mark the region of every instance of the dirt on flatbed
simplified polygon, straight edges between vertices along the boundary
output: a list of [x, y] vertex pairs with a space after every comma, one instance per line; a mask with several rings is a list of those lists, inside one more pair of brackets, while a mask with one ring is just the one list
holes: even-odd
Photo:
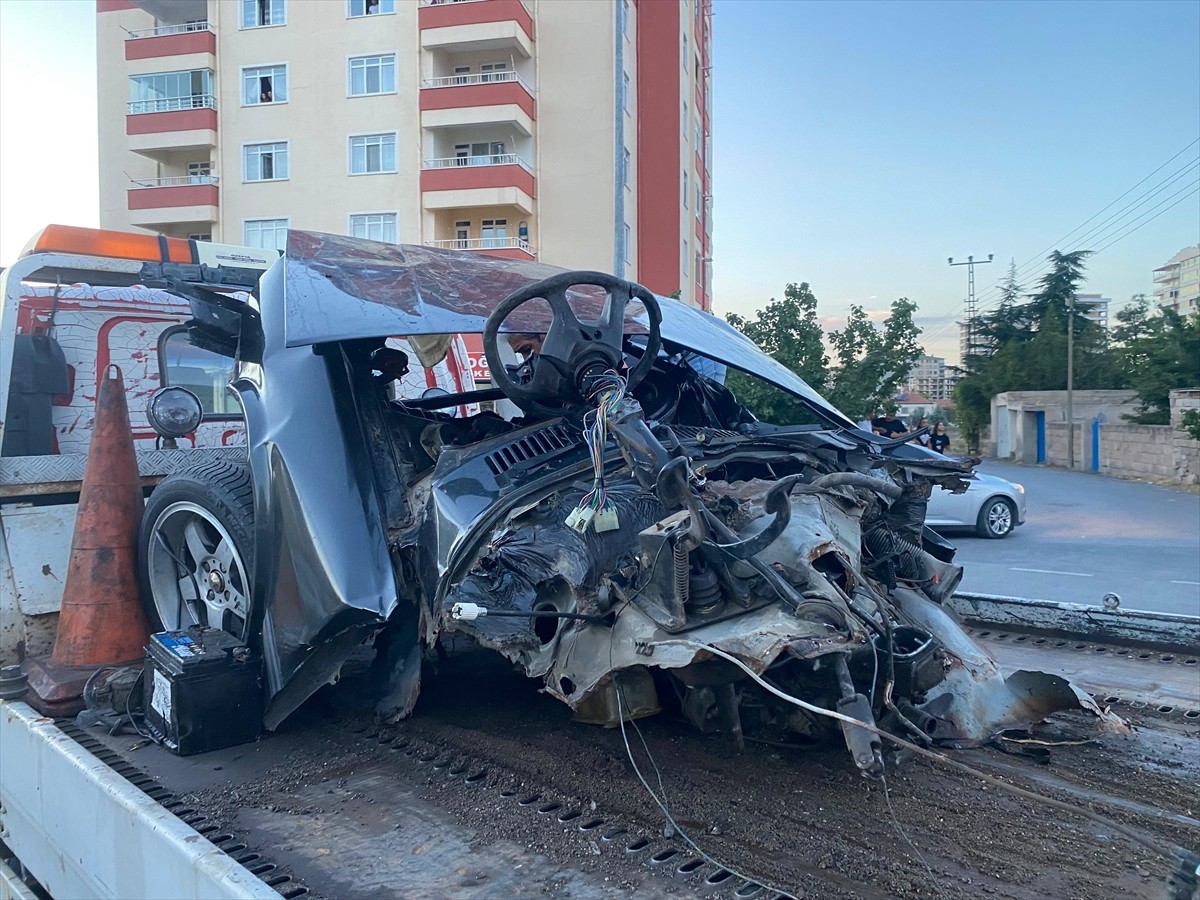
[[[376, 799], [355, 788], [363, 771], [403, 779], [421, 800], [433, 802], [469, 835], [476, 849], [504, 842], [592, 877], [593, 888], [555, 891], [566, 897], [599, 894], [691, 896], [704, 891], [731, 897], [746, 878], [767, 886], [757, 897], [988, 898], [1164, 897], [1172, 847], [1200, 848], [1200, 724], [1195, 720], [1136, 711], [1134, 736], [1045, 746], [1093, 736], [1084, 714], [1059, 716], [1025, 743], [1002, 741], [997, 747], [947, 751], [953, 758], [1012, 783], [1100, 814], [1145, 836], [1161, 849], [1157, 853], [1096, 822], [1014, 796], [965, 773], [920, 758], [890, 757], [886, 784], [861, 777], [843, 747], [833, 744], [801, 749], [749, 742], [741, 753], [726, 739], [704, 736], [666, 715], [644, 720], [624, 732], [642, 774], [665, 801], [676, 824], [710, 859], [698, 884], [677, 869], [698, 854], [666, 820], [631, 766], [622, 731], [573, 723], [570, 712], [492, 654], [477, 651], [445, 659], [427, 679], [414, 717], [395, 726], [378, 727], [367, 712], [347, 707], [347, 692], [331, 688], [260, 744], [287, 746], [265, 773], [249, 782], [195, 791], [191, 799], [212, 816], [247, 827], [254, 809], [304, 816], [358, 814]], [[399, 885], [374, 895], [407, 895]], [[302, 853], [292, 867], [303, 879]], [[387, 803], [370, 814], [387, 819]]]

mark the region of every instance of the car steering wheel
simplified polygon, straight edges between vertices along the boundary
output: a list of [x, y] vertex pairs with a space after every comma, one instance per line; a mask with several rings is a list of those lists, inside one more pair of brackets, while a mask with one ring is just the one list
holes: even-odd
[[[631, 298], [640, 300], [647, 312], [649, 327], [645, 352], [627, 376], [627, 390], [632, 390], [650, 372], [661, 346], [661, 309], [655, 296], [643, 286], [604, 273], [592, 271], [568, 271], [529, 285], [507, 296], [488, 317], [483, 336], [484, 351], [494, 385], [525, 411], [550, 416], [578, 411], [586, 406], [591, 380], [621, 366], [626, 306]], [[549, 305], [553, 316], [528, 381], [520, 384], [509, 373], [498, 351], [499, 326], [520, 306], [534, 299], [544, 299]], [[598, 322], [581, 323], [569, 304], [568, 291], [573, 285], [590, 285], [603, 288], [607, 293]]]

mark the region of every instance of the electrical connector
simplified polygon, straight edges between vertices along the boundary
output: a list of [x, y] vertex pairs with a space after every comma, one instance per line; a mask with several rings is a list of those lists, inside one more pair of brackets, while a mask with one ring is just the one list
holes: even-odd
[[593, 523], [594, 530], [598, 533], [602, 533], [619, 529], [620, 525], [617, 511], [615, 507], [609, 507], [599, 512], [594, 518]]
[[580, 533], [585, 532], [588, 526], [593, 520], [596, 514], [595, 510], [590, 508], [584, 509], [578, 507], [567, 521], [568, 525]]
[[487, 616], [488, 609], [480, 605], [468, 602], [458, 602], [453, 605], [451, 609], [451, 618], [458, 620], [471, 621], [483, 616]]

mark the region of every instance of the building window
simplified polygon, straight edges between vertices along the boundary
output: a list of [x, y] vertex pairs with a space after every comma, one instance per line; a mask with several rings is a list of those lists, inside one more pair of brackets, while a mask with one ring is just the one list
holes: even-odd
[[631, 166], [631, 152], [626, 148], [623, 152], [623, 184], [626, 188], [630, 188]]
[[275, 142], [245, 145], [243, 157], [243, 181], [283, 180], [289, 178], [289, 155], [287, 142]]
[[698, 290], [702, 283], [702, 279], [701, 275], [702, 271], [702, 260], [700, 251], [698, 249], [695, 253], [694, 262], [694, 275], [697, 285]]
[[508, 67], [506, 62], [494, 62], [480, 65], [481, 82], [496, 82], [506, 80], [506, 72]]
[[266, 249], [285, 250], [288, 225], [286, 217], [277, 219], [249, 219], [244, 221], [243, 243], [247, 246]]
[[397, 219], [397, 213], [376, 213], [372, 214], [357, 214], [349, 216], [350, 226], [350, 234], [354, 237], [388, 243], [398, 243]]
[[682, 173], [682, 188], [681, 192], [682, 204], [685, 209], [688, 207], [688, 175], [685, 169]]
[[681, 262], [682, 274], [686, 277], [689, 273], [688, 261], [689, 262], [690, 251], [687, 239], [685, 238], [682, 242]]
[[396, 132], [358, 136], [350, 138], [350, 174], [361, 174], [391, 172], [397, 172], [396, 155]]
[[694, 150], [697, 155], [703, 154], [703, 144], [702, 123], [701, 118], [698, 114], [695, 118], [694, 129]]
[[287, 65], [276, 65], [274, 66], [243, 68], [243, 105], [255, 105], [287, 102]]
[[623, 104], [625, 112], [630, 112], [631, 106], [631, 84], [629, 75], [626, 72], [623, 76]]
[[631, 10], [629, 0], [622, 0], [623, 4], [623, 14], [622, 25], [624, 37], [629, 38], [629, 23]]
[[685, 141], [689, 133], [689, 108], [685, 99], [681, 105], [681, 124], [682, 132]]
[[482, 219], [481, 224], [481, 237], [480, 246], [485, 249], [498, 248], [507, 246], [507, 219]]
[[702, 191], [702, 187], [698, 179], [695, 188], [695, 214], [698, 219], [702, 217], [703, 198]]
[[348, 0], [348, 17], [361, 17], [371, 15], [395, 13], [395, 0]]
[[471, 235], [470, 237], [471, 222], [468, 220], [459, 220], [454, 223], [455, 230], [454, 249], [465, 250], [470, 248]]
[[185, 326], [180, 325], [166, 329], [159, 338], [159, 365], [160, 385], [185, 387], [196, 395], [206, 416], [241, 418], [241, 408], [232, 394], [227, 390], [232, 368], [231, 360], [212, 351], [202, 349], [191, 344]]
[[213, 78], [211, 69], [194, 70], [136, 76], [130, 76], [129, 114], [176, 111], [186, 109], [213, 107]]
[[682, 33], [682, 47], [681, 60], [686, 67], [686, 61], [688, 57], [688, 37], [685, 29]]
[[189, 162], [187, 165], [189, 183], [194, 184], [206, 184], [213, 183], [211, 168], [211, 161], [198, 161], [196, 162]]
[[455, 144], [455, 165], [460, 166], [495, 165], [511, 163], [515, 161], [508, 158], [505, 152], [505, 142], [489, 141]]
[[395, 70], [396, 58], [394, 54], [387, 55], [351, 58], [349, 62], [349, 96], [362, 96], [396, 92]]
[[626, 263], [632, 262], [632, 239], [631, 228], [629, 224], [625, 222], [624, 231], [624, 258]]
[[285, 0], [242, 0], [242, 28], [251, 28], [285, 24]]
[[201, 242], [211, 242], [212, 238], [211, 233], [193, 233], [188, 235], [188, 239], [191, 240]]

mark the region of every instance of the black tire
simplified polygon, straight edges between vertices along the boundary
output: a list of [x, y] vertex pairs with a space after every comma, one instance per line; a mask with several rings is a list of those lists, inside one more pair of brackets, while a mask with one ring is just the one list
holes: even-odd
[[981, 508], [977, 520], [976, 531], [979, 536], [991, 539], [1000, 539], [1008, 536], [1016, 526], [1016, 512], [1014, 504], [1004, 497], [997, 496], [988, 499]]
[[252, 591], [255, 552], [254, 535], [253, 489], [247, 461], [211, 460], [165, 477], [153, 491], [146, 505], [139, 536], [139, 579], [142, 601], [151, 626], [160, 631], [201, 623], [224, 629], [245, 643], [252, 643], [257, 626]]

